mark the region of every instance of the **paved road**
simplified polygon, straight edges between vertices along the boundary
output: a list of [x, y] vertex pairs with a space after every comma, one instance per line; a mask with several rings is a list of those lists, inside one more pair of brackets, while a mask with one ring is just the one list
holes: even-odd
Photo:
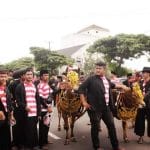
[[[53, 140], [53, 144], [50, 144], [49, 147], [50, 150], [92, 150], [92, 147], [90, 133], [90, 125], [88, 125], [89, 121], [87, 114], [86, 114], [76, 122], [75, 127], [75, 135], [77, 139], [77, 142], [71, 142], [70, 145], [64, 145], [65, 132], [62, 127], [62, 130], [63, 131], [57, 131], [58, 120], [57, 116], [57, 112], [54, 108], [53, 118], [52, 116], [52, 121], [49, 134], [49, 138], [52, 142]], [[145, 134], [144, 140], [144, 144], [137, 144], [137, 136], [133, 133], [133, 129], [128, 129], [128, 133], [130, 140], [130, 142], [128, 143], [124, 143], [122, 138], [122, 134], [121, 121], [119, 121], [115, 119], [115, 121], [117, 132], [118, 137], [121, 147], [123, 147], [127, 150], [150, 150], [150, 138], [147, 138]], [[111, 146], [110, 141], [108, 137], [107, 130], [103, 122], [102, 123], [102, 128], [103, 128], [102, 132], [100, 132], [101, 147], [105, 149], [106, 150], [111, 150]], [[62, 121], [62, 125], [63, 127], [63, 119]]]

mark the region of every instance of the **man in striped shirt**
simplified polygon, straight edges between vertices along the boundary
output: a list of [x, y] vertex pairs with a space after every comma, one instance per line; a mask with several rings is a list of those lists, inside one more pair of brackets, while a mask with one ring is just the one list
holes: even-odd
[[39, 144], [42, 149], [48, 149], [48, 136], [49, 128], [49, 124], [44, 124], [44, 118], [47, 114], [51, 115], [50, 114], [52, 111], [52, 100], [51, 96], [52, 90], [49, 85], [48, 83], [49, 79], [49, 75], [48, 70], [41, 70], [40, 73], [40, 82], [37, 86], [39, 94], [42, 111], [41, 109], [41, 119], [39, 123]]
[[[10, 128], [10, 124], [9, 122], [14, 120], [13, 113], [13, 109], [11, 101], [11, 97], [6, 85], [7, 77], [8, 77], [7, 72], [6, 70], [0, 70], [0, 110], [1, 116], [0, 120], [3, 121], [1, 125], [0, 126], [0, 150], [10, 150], [11, 148], [11, 143]], [[11, 120], [9, 120], [9, 116], [8, 118], [9, 115]]]
[[33, 83], [33, 73], [32, 69], [28, 68], [25, 71], [25, 80], [24, 82], [19, 84], [16, 89], [16, 98], [17, 104], [23, 119], [22, 119], [24, 123], [24, 129], [22, 132], [22, 136], [24, 136], [25, 141], [24, 145], [27, 149], [31, 150], [30, 149], [38, 150], [38, 133], [37, 128], [38, 116], [40, 116], [40, 102], [38, 92], [34, 84]]

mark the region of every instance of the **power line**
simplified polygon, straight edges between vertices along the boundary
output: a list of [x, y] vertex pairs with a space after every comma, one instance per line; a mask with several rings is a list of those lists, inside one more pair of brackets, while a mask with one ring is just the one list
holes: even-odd
[[49, 44], [49, 51], [51, 51], [50, 46], [50, 41], [48, 42]]

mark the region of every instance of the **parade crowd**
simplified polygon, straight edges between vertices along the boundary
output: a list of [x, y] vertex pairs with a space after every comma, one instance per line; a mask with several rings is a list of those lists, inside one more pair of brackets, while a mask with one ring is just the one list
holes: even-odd
[[[28, 68], [24, 69], [21, 69], [12, 73], [7, 70], [3, 69], [0, 70], [0, 150], [48, 150], [48, 146], [51, 142], [48, 137], [49, 127], [50, 129], [51, 114], [53, 110], [53, 107], [57, 105], [57, 95], [60, 90], [61, 83], [67, 80], [66, 73], [56, 76], [57, 75], [50, 76], [48, 70], [44, 69], [40, 70], [39, 74], [40, 75], [36, 76], [32, 68]], [[117, 116], [117, 112], [113, 98], [112, 93], [112, 89], [118, 89], [127, 90], [128, 88], [132, 88], [132, 86], [135, 82], [139, 84], [142, 93], [144, 98], [144, 106], [138, 108], [136, 117], [133, 122], [134, 130], [135, 134], [139, 137], [137, 139], [138, 144], [143, 144], [144, 140], [145, 129], [147, 126], [147, 136], [150, 137], [150, 67], [144, 67], [141, 72], [131, 73], [127, 74], [127, 78], [124, 82], [120, 81], [115, 72], [111, 71], [111, 76], [108, 78], [106, 75], [106, 69], [107, 71], [106, 63], [102, 62], [95, 63], [95, 71], [92, 75], [85, 77], [84, 73], [79, 72], [79, 84], [78, 91], [82, 104], [86, 109], [90, 120], [91, 128], [91, 137], [94, 150], [101, 150], [100, 140], [99, 133], [100, 125], [100, 121], [103, 120], [107, 127], [112, 147], [113, 150], [124, 150], [120, 146], [118, 140], [114, 120], [114, 116]], [[147, 125], [144, 124], [147, 120]]]

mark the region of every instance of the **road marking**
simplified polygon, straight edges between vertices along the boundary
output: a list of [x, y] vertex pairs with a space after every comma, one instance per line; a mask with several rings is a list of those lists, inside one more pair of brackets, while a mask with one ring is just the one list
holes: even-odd
[[58, 139], [62, 139], [51, 132], [49, 132], [48, 135], [57, 140]]

